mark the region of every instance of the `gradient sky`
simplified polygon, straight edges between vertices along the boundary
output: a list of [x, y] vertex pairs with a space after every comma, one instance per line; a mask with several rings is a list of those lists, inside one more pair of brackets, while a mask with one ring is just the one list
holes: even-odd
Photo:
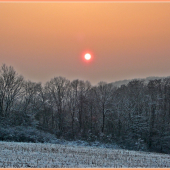
[[[38, 82], [45, 82], [56, 76], [63, 76], [70, 80], [76, 79], [89, 80], [92, 84], [96, 84], [100, 81], [113, 82], [119, 80], [138, 78], [142, 78], [150, 76], [170, 76], [170, 3], [104, 3], [85, 3], [81, 2], [73, 3], [0, 3], [0, 64], [12, 65], [16, 71], [27, 79]], [[85, 62], [82, 57], [85, 51], [92, 52], [93, 59], [89, 62]]]

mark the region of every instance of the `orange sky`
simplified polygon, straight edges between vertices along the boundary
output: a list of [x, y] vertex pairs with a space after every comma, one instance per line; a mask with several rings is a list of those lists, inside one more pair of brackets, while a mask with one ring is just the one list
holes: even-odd
[[[0, 3], [0, 64], [4, 63], [8, 65], [12, 65], [18, 73], [23, 75], [28, 80], [45, 82], [56, 76], [62, 76], [71, 80], [76, 79], [89, 80], [92, 84], [96, 84], [100, 81], [112, 82], [119, 80], [152, 76], [170, 76], [170, 3], [91, 3], [58, 3]], [[82, 55], [86, 50], [90, 50], [93, 54], [93, 60], [90, 62], [84, 62]]]

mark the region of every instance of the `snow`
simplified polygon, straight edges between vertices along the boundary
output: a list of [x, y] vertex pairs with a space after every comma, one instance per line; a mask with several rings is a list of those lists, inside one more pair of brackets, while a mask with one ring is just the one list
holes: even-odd
[[3, 168], [21, 168], [19, 167], [26, 168], [28, 167], [33, 168], [95, 168], [131, 168], [129, 167], [138, 168], [142, 167], [145, 168], [159, 168], [170, 167], [170, 155], [166, 154], [151, 153], [135, 151], [131, 151], [120, 149], [105, 148], [101, 147], [78, 146], [73, 143], [69, 145], [53, 144], [48, 143], [44, 144], [38, 143], [30, 143], [8, 142], [0, 142], [0, 167]]

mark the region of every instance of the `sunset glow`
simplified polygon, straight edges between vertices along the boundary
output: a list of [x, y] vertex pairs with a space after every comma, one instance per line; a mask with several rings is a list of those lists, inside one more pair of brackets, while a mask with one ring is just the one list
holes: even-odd
[[[170, 76], [170, 52], [169, 48], [170, 40], [170, 3], [115, 3], [108, 2], [102, 3], [73, 3], [69, 2], [45, 3], [16, 3], [0, 3], [0, 63], [4, 63], [13, 66], [17, 72], [21, 74], [28, 79], [39, 82], [45, 82], [55, 76], [62, 76], [71, 80], [76, 79], [88, 80], [95, 85], [100, 81], [105, 81], [110, 82], [127, 79], [138, 78], [142, 78], [150, 76]], [[84, 56], [87, 53], [91, 54], [91, 60], [85, 60]]]

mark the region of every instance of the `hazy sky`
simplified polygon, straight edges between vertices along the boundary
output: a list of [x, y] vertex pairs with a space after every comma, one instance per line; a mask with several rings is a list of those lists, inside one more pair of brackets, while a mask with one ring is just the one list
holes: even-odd
[[[27, 79], [39, 82], [45, 82], [56, 76], [63, 76], [70, 80], [76, 79], [89, 80], [92, 84], [96, 84], [100, 81], [113, 82], [119, 80], [135, 78], [141, 78], [151, 76], [170, 76], [170, 3], [104, 3], [85, 3], [81, 2], [73, 3], [37, 3], [0, 3], [0, 64], [4, 63], [8, 65], [12, 65], [16, 71]], [[92, 60], [89, 62], [84, 62], [83, 55], [87, 51], [92, 52]]]

